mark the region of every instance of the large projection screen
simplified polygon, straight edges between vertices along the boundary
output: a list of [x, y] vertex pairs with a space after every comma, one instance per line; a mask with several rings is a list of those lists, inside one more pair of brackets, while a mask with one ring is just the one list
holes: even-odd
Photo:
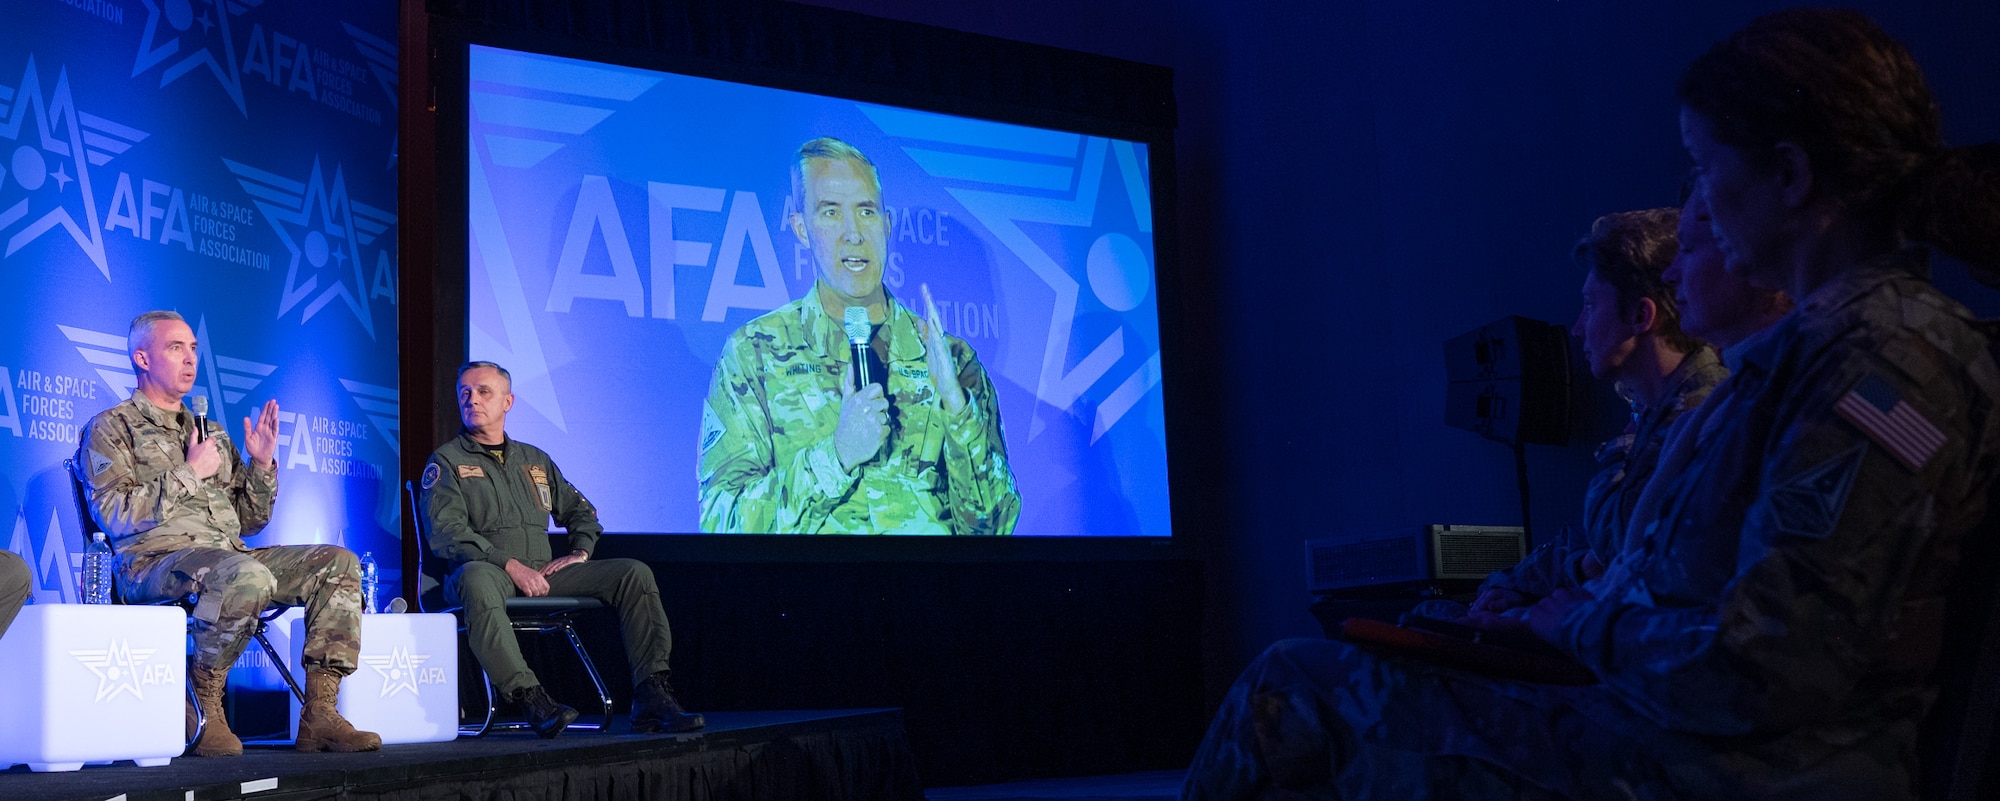
[[[927, 287], [945, 332], [963, 340], [990, 381], [1018, 515], [1002, 532], [1022, 536], [1171, 536], [1147, 144], [472, 44], [469, 56], [468, 152], [469, 356], [508, 367], [515, 399], [507, 434], [550, 452], [566, 478], [593, 502], [607, 531], [623, 533], [815, 533], [811, 518], [741, 532], [704, 524], [700, 453], [737, 419], [711, 408], [711, 388], [731, 334], [814, 293], [817, 267], [794, 227], [793, 163], [802, 142], [834, 136], [862, 152], [877, 168], [888, 248], [880, 282], [894, 301], [922, 316]], [[793, 393], [773, 402], [822, 408], [840, 397]], [[810, 478], [779, 475], [774, 484], [807, 485]]]

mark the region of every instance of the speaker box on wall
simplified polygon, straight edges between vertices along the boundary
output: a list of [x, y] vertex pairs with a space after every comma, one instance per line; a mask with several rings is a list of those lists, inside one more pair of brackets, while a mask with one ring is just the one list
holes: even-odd
[[1570, 391], [1570, 353], [1567, 333], [1562, 326], [1512, 315], [1446, 341], [1444, 346], [1448, 383], [1445, 423], [1501, 442], [1568, 445], [1571, 426]]

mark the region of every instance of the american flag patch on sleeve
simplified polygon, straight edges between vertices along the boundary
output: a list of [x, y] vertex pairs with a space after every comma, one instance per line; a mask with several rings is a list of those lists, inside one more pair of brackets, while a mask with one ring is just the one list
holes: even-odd
[[1834, 404], [1836, 411], [1913, 471], [1920, 470], [1947, 441], [1946, 435], [1900, 396], [1891, 385], [1874, 375], [1869, 375]]

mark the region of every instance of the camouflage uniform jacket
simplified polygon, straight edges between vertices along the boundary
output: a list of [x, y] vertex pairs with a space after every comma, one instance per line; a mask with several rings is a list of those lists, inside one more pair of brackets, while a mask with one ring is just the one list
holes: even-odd
[[270, 520], [277, 490], [277, 472], [246, 465], [222, 424], [208, 420], [204, 436], [216, 439], [222, 459], [217, 472], [206, 480], [198, 478], [186, 460], [186, 448], [196, 418], [186, 410], [164, 411], [135, 391], [128, 399], [92, 417], [83, 435], [77, 459], [88, 484], [90, 513], [128, 564], [152, 555], [192, 548], [214, 548], [249, 552], [242, 538], [259, 532]]
[[1584, 524], [1581, 530], [1552, 540], [1538, 548], [1512, 568], [1492, 574], [1481, 588], [1506, 588], [1534, 596], [1545, 596], [1558, 588], [1580, 586], [1587, 578], [1581, 567], [1584, 557], [1595, 554], [1601, 564], [1609, 564], [1621, 548], [1633, 505], [1655, 469], [1670, 426], [1683, 413], [1700, 405], [1729, 374], [1712, 348], [1703, 347], [1688, 355], [1663, 382], [1661, 398], [1652, 402], [1633, 400], [1633, 420], [1619, 436], [1599, 446], [1594, 457], [1601, 466], [1588, 485], [1584, 502]]
[[1983, 514], [2000, 444], [2000, 377], [1982, 329], [1924, 278], [1920, 252], [1905, 252], [1864, 265], [1812, 292], [1794, 313], [1747, 344], [1737, 371], [1697, 412], [1682, 421], [1632, 524], [1641, 537], [1591, 586], [1598, 599], [1574, 606], [1561, 622], [1562, 645], [1601, 676], [1605, 686], [1647, 719], [1671, 731], [1709, 736], [1722, 748], [1789, 775], [1794, 782], [1876, 788], [1906, 795], [1913, 774], [1917, 725], [1935, 693], [1927, 684], [1941, 644], [1944, 598], [1962, 538]]
[[463, 433], [434, 451], [422, 475], [419, 503], [429, 523], [427, 549], [455, 566], [481, 560], [503, 568], [511, 558], [537, 570], [552, 560], [548, 535], [551, 516], [568, 532], [570, 548], [590, 553], [603, 530], [593, 505], [565, 478], [544, 450], [510, 438], [503, 445], [504, 459], [495, 459], [484, 446]]
[[814, 289], [802, 298], [744, 324], [725, 344], [703, 412], [698, 473], [703, 532], [793, 533], [1011, 534], [1020, 504], [1006, 452], [994, 387], [970, 347], [961, 338], [946, 336], [967, 402], [957, 415], [945, 412], [932, 384], [917, 316], [891, 297], [888, 318], [875, 336], [878, 348], [886, 337], [887, 395], [890, 401], [889, 433], [880, 453], [851, 472], [843, 470], [832, 442], [851, 350], [839, 321], [827, 316]]

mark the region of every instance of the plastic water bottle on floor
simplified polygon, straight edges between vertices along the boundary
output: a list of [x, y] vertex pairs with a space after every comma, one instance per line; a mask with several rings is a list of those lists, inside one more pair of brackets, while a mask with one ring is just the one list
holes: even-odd
[[360, 559], [360, 580], [362, 600], [362, 613], [377, 613], [378, 586], [377, 581], [378, 571], [376, 562], [372, 557], [372, 552], [364, 552]]
[[95, 533], [84, 554], [79, 584], [81, 602], [91, 604], [112, 604], [113, 570], [113, 554], [105, 533], [100, 531]]

